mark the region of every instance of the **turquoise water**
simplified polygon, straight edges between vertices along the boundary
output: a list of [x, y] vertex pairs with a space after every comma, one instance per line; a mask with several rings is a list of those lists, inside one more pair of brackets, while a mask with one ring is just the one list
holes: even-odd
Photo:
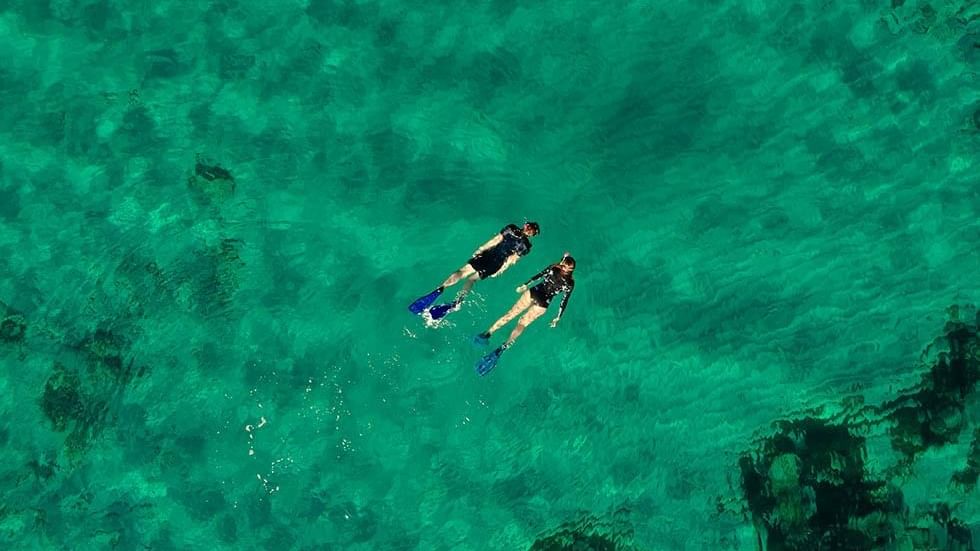
[[[774, 2], [513, 1], [413, 3], [391, 1], [153, 2], [0, 1], [0, 405], [0, 541], [10, 549], [532, 549], [570, 549], [573, 531], [583, 548], [664, 550], [750, 549], [803, 526], [786, 507], [767, 517], [752, 500], [739, 459], [765, 448], [777, 421], [807, 417], [839, 421], [859, 403], [883, 409], [861, 412], [866, 475], [900, 490], [903, 512], [888, 542], [835, 548], [968, 549], [980, 541], [980, 501], [975, 486], [951, 484], [953, 473], [980, 466], [980, 398], [968, 384], [940, 417], [915, 400], [909, 418], [940, 420], [946, 437], [900, 462], [893, 402], [921, 383], [950, 320], [964, 320], [974, 333], [980, 236], [977, 151], [980, 144], [980, 4], [948, 1]], [[487, 378], [472, 370], [481, 353], [468, 342], [514, 303], [514, 287], [568, 251], [577, 258], [576, 289], [560, 325], [547, 327], [558, 306], [530, 327]], [[477, 284], [471, 300], [435, 328], [408, 313], [408, 303], [436, 286], [503, 225], [527, 218], [542, 224], [532, 252], [503, 275]], [[794, 451], [763, 472], [768, 493], [797, 496]], [[967, 536], [924, 514], [939, 503], [947, 505]]]

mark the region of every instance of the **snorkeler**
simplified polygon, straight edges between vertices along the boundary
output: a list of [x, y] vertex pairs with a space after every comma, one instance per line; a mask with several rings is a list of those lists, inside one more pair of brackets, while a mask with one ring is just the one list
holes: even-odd
[[[564, 293], [557, 316], [549, 323], [552, 328], [556, 327], [564, 312], [575, 285], [573, 275], [576, 263], [574, 259], [566, 252], [560, 261], [547, 267], [515, 290], [522, 295], [508, 312], [501, 317], [485, 332], [477, 336], [474, 341], [482, 345], [487, 344], [492, 334], [524, 311], [522, 316], [506, 341], [499, 347], [482, 358], [477, 365], [477, 372], [481, 375], [486, 375], [495, 367], [497, 360], [503, 352], [514, 343], [528, 325], [545, 313], [553, 298], [560, 293]], [[543, 277], [543, 281], [528, 290], [528, 284]]]
[[[427, 310], [433, 319], [439, 319], [458, 307], [474, 284], [479, 280], [498, 276], [518, 261], [520, 257], [527, 255], [531, 249], [530, 238], [539, 234], [539, 225], [535, 222], [526, 222], [521, 229], [513, 224], [507, 225], [496, 235], [478, 248], [468, 262], [452, 274], [435, 290], [418, 299], [408, 307], [413, 314], [421, 314]], [[446, 288], [455, 284], [465, 278], [463, 287], [453, 302], [429, 308]]]

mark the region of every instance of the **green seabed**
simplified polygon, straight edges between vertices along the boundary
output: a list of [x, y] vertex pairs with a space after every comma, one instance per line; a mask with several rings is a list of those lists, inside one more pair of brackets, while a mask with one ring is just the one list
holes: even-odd
[[[593, 550], [967, 550], [980, 542], [980, 415], [976, 297], [980, 234], [976, 160], [980, 137], [980, 6], [974, 2], [552, 2], [420, 3], [356, 1], [153, 3], [49, 1], [0, 3], [0, 271], [0, 542], [5, 549]], [[557, 329], [536, 321], [486, 378], [473, 372], [481, 352], [469, 341], [514, 303], [514, 287], [565, 252], [577, 258], [576, 290]], [[407, 304], [439, 283], [500, 227], [528, 219], [542, 224], [532, 252], [500, 278], [480, 282], [463, 308], [433, 327], [408, 313]]]

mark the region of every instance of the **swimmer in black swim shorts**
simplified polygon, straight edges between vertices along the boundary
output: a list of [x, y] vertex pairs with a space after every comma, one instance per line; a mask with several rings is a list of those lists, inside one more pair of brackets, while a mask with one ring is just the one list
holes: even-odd
[[[492, 334], [523, 312], [525, 312], [501, 349], [507, 349], [532, 322], [545, 313], [553, 298], [559, 294], [563, 294], [557, 317], [552, 320], [550, 326], [555, 327], [562, 316], [575, 285], [573, 275], [576, 261], [566, 252], [560, 261], [547, 267], [515, 290], [522, 295], [510, 310], [500, 318], [485, 332], [477, 337], [484, 342], [488, 341]], [[543, 277], [543, 281], [528, 290], [528, 284]]]
[[539, 225], [535, 222], [526, 222], [522, 228], [512, 224], [507, 225], [495, 236], [479, 247], [465, 265], [453, 273], [435, 290], [428, 295], [417, 300], [410, 309], [417, 314], [428, 308], [445, 289], [465, 279], [464, 285], [453, 303], [444, 306], [456, 308], [463, 300], [474, 284], [480, 280], [497, 277], [518, 261], [523, 256], [527, 255], [531, 249], [530, 238], [539, 234]]

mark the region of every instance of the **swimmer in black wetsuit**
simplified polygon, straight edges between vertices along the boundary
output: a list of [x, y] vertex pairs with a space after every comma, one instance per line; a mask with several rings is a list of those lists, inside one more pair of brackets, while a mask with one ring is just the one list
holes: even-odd
[[[561, 261], [547, 267], [515, 290], [522, 295], [510, 310], [493, 324], [488, 330], [477, 337], [485, 342], [499, 329], [523, 312], [524, 314], [506, 341], [500, 348], [500, 352], [509, 347], [533, 321], [545, 313], [553, 298], [560, 293], [564, 293], [557, 317], [552, 320], [550, 326], [555, 327], [562, 316], [575, 285], [573, 274], [575, 267], [575, 260], [566, 252]], [[528, 290], [528, 284], [543, 277], [543, 281]]]
[[495, 236], [479, 247], [465, 265], [453, 273], [435, 290], [415, 301], [409, 309], [414, 313], [419, 314], [426, 310], [444, 290], [465, 278], [465, 284], [453, 302], [433, 308], [437, 312], [430, 312], [435, 319], [444, 315], [451, 309], [458, 307], [475, 283], [488, 277], [497, 277], [518, 261], [523, 256], [527, 255], [531, 249], [530, 238], [539, 234], [539, 225], [535, 222], [526, 222], [521, 228], [513, 224], [507, 225]]

